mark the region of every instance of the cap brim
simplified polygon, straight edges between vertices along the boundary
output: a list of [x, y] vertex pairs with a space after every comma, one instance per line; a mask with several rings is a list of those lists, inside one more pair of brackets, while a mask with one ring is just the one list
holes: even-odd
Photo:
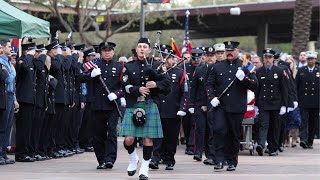
[[88, 56], [95, 55], [97, 54], [94, 52], [92, 52], [88, 54]]

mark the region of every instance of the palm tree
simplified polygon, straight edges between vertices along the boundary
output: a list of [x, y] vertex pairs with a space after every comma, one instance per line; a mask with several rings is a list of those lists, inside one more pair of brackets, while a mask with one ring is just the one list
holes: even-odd
[[295, 59], [297, 59], [301, 51], [306, 51], [308, 47], [307, 46], [309, 41], [310, 33], [311, 22], [312, 8], [312, 0], [296, 0], [295, 3], [294, 16], [293, 23], [292, 44], [292, 54]]

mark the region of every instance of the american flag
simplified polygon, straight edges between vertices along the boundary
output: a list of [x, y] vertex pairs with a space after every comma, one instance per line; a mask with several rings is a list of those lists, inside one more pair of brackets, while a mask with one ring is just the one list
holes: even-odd
[[91, 61], [89, 61], [85, 63], [84, 62], [83, 67], [88, 71], [92, 69], [99, 67]]
[[190, 41], [189, 40], [189, 18], [190, 12], [187, 10], [185, 14], [186, 14], [185, 27], [185, 35], [183, 43], [183, 49], [182, 47], [181, 53], [185, 53], [183, 52], [187, 51], [190, 53], [191, 53], [192, 46]]

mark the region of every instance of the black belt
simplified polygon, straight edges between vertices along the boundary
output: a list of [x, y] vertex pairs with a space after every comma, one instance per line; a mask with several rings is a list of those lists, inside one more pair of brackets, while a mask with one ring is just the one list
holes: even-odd
[[7, 95], [12, 96], [15, 94], [12, 92], [7, 92]]

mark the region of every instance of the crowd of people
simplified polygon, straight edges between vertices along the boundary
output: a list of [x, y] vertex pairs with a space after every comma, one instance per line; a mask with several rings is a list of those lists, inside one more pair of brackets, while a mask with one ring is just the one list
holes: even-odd
[[[57, 39], [46, 45], [29, 42], [25, 37], [22, 41], [22, 54], [19, 58], [12, 50], [10, 41], [6, 39], [0, 41], [0, 165], [18, 162], [32, 162], [71, 156], [85, 152], [95, 152], [98, 164], [97, 169], [112, 169], [117, 157], [117, 126], [121, 118], [119, 135], [124, 137], [123, 144], [129, 155], [128, 175], [133, 177], [140, 162], [139, 179], [149, 179], [149, 169], [159, 169], [159, 164], [164, 163], [166, 170], [174, 170], [176, 149], [179, 142], [186, 145], [185, 154], [192, 155], [194, 160], [213, 166], [215, 171], [225, 170], [234, 172], [238, 164], [238, 153], [241, 148], [241, 126], [244, 118], [255, 118], [254, 137], [257, 144], [255, 149], [260, 156], [264, 155], [277, 156], [279, 152], [283, 152], [285, 146], [296, 147], [300, 136], [299, 145], [305, 149], [313, 148], [314, 135], [319, 133], [319, 84], [320, 73], [317, 61], [317, 53], [313, 51], [301, 52], [298, 60], [293, 59], [291, 55], [284, 55], [279, 49], [267, 48], [262, 53], [262, 57], [248, 53], [240, 53], [240, 42], [228, 41], [208, 47], [199, 47], [183, 53], [182, 58], [178, 57], [170, 45], [158, 45], [152, 47], [148, 38], [140, 38], [130, 58], [116, 58], [116, 44], [112, 42], [105, 42], [85, 48], [85, 44], [59, 43]], [[14, 119], [16, 125], [15, 160], [8, 158], [6, 153]], [[139, 143], [143, 146], [143, 157], [140, 161], [135, 149]], [[203, 154], [207, 157], [203, 161]]]

